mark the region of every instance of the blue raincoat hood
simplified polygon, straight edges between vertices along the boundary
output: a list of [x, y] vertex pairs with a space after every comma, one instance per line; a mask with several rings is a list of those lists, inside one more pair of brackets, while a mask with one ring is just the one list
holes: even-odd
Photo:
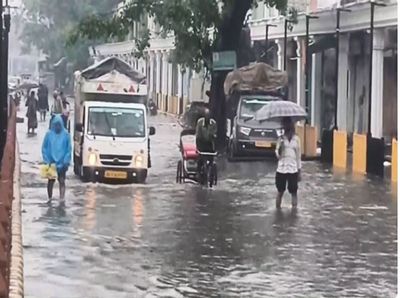
[[[71, 159], [71, 143], [70, 136], [64, 126], [64, 123], [60, 115], [55, 115], [51, 122], [51, 129], [47, 132], [43, 142], [42, 149], [42, 154], [44, 163], [49, 164], [55, 164], [58, 170], [66, 168], [70, 165]], [[62, 128], [59, 133], [55, 133], [55, 126], [58, 122]]]

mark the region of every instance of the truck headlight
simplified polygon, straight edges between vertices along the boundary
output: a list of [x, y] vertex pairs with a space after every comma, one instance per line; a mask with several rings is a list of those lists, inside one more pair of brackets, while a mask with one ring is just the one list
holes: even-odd
[[135, 158], [135, 167], [139, 168], [143, 167], [143, 156], [141, 155], [137, 155]]
[[239, 129], [240, 133], [245, 134], [243, 135], [249, 136], [251, 131], [251, 128], [245, 127], [240, 127]]
[[278, 137], [279, 137], [283, 136], [284, 132], [284, 130], [282, 129], [277, 129], [276, 132]]
[[89, 165], [93, 166], [96, 165], [97, 159], [97, 157], [95, 153], [89, 153], [88, 160]]

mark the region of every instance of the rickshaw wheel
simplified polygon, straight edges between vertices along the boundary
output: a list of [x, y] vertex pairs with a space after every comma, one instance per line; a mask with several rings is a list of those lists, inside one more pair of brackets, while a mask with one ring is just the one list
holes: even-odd
[[215, 163], [212, 168], [213, 169], [212, 172], [213, 170], [214, 185], [217, 185], [218, 177], [217, 171], [217, 167]]
[[216, 185], [217, 185], [217, 169], [216, 164], [212, 164], [209, 169], [209, 173], [208, 177], [209, 181], [208, 180], [209, 186], [211, 188]]
[[177, 183], [182, 183], [182, 178], [183, 180], [182, 174], [183, 164], [181, 160], [179, 161], [178, 162], [177, 167], [176, 182]]

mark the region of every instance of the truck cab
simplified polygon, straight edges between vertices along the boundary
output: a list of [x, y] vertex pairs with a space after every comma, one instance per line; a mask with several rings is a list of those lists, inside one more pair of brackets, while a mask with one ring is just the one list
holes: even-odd
[[111, 103], [103, 102], [89, 101], [84, 103], [83, 108], [83, 120], [81, 124], [77, 124], [75, 129], [74, 146], [74, 171], [85, 180], [110, 179], [137, 180], [135, 181], [142, 183], [146, 180], [150, 157], [149, 146], [149, 136], [154, 134], [154, 128], [149, 128], [147, 124], [146, 108], [143, 104], [127, 103]]
[[280, 96], [272, 94], [270, 95], [256, 94], [240, 94], [236, 109], [231, 118], [228, 118], [227, 123], [228, 155], [231, 158], [242, 156], [262, 156], [271, 155], [275, 150], [278, 137], [282, 134], [281, 126], [279, 122], [269, 121], [264, 121], [262, 122], [255, 120], [255, 116], [258, 110], [272, 101], [281, 100]]

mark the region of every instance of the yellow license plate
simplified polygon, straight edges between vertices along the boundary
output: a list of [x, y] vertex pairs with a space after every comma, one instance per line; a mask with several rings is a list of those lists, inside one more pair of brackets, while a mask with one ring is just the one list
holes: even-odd
[[256, 147], [265, 148], [270, 148], [272, 147], [272, 143], [271, 142], [261, 141], [256, 141], [255, 144]]
[[127, 179], [127, 172], [119, 171], [105, 171], [105, 175], [104, 173], [105, 178], [118, 179]]

